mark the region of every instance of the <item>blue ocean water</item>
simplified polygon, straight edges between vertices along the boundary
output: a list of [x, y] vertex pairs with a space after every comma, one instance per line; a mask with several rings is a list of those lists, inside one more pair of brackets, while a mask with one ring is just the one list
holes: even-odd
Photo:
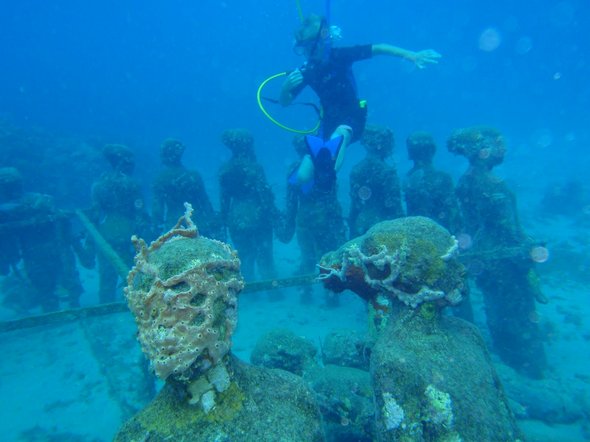
[[[106, 143], [125, 143], [137, 154], [137, 177], [149, 202], [152, 180], [159, 168], [159, 145], [168, 137], [180, 138], [187, 146], [183, 163], [201, 173], [216, 210], [219, 206], [217, 170], [230, 156], [219, 137], [226, 128], [245, 127], [253, 133], [258, 160], [265, 171], [279, 207], [283, 205], [287, 167], [296, 159], [291, 135], [272, 124], [261, 113], [256, 102], [256, 89], [268, 76], [297, 67], [303, 60], [292, 51], [293, 34], [299, 22], [297, 2], [179, 1], [126, 1], [80, 2], [65, 0], [3, 2], [0, 26], [0, 167], [19, 167], [27, 191], [51, 194], [61, 209], [89, 208], [91, 182], [105, 168], [96, 152]], [[432, 48], [443, 54], [439, 64], [420, 71], [407, 61], [381, 56], [354, 65], [360, 95], [369, 102], [369, 122], [391, 127], [397, 139], [393, 160], [401, 177], [411, 167], [404, 148], [406, 136], [418, 129], [432, 133], [438, 145], [436, 165], [457, 179], [467, 167], [466, 161], [445, 151], [446, 140], [454, 129], [484, 124], [499, 129], [506, 139], [507, 156], [497, 171], [517, 195], [520, 219], [529, 234], [545, 242], [551, 256], [538, 270], [550, 303], [538, 309], [546, 336], [551, 380], [566, 386], [565, 417], [544, 422], [520, 411], [521, 426], [532, 441], [589, 440], [589, 363], [588, 297], [590, 189], [585, 175], [590, 168], [590, 86], [590, 5], [583, 0], [518, 2], [332, 0], [330, 21], [343, 30], [342, 45], [386, 42], [414, 50]], [[121, 312], [102, 319], [119, 333], [121, 351], [95, 336], [104, 326], [74, 323], [2, 333], [0, 344], [3, 348], [1, 396], [13, 398], [2, 405], [3, 440], [110, 440], [130, 410], [117, 390], [134, 377], [110, 373], [106, 365], [125, 366], [120, 353], [139, 355], [131, 317]], [[257, 337], [274, 325], [285, 324], [315, 342], [345, 319], [358, 330], [366, 328], [363, 306], [354, 295], [334, 309], [324, 308], [320, 295], [312, 306], [300, 306], [294, 288], [279, 302], [269, 302], [266, 293], [243, 299], [234, 351], [246, 361]], [[358, 143], [350, 148], [339, 176], [339, 195], [346, 214], [349, 205], [348, 180], [351, 168], [365, 155]], [[295, 241], [288, 245], [275, 244], [275, 256], [280, 276], [292, 276], [299, 262], [299, 252]], [[305, 128], [313, 124], [315, 114], [303, 108], [280, 109], [269, 103], [268, 109], [284, 122]], [[98, 303], [96, 271], [81, 269], [85, 290], [80, 302], [84, 308]], [[318, 1], [301, 1], [302, 11], [323, 13], [326, 4]], [[40, 311], [18, 312], [3, 306], [0, 319], [11, 320]], [[270, 82], [264, 92], [277, 96], [281, 80]]]

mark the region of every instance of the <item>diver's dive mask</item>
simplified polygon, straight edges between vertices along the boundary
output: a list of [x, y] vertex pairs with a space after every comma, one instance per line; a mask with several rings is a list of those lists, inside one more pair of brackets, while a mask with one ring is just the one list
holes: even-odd
[[322, 18], [319, 24], [318, 30], [314, 33], [311, 27], [315, 25], [311, 23], [306, 23], [296, 34], [296, 38], [293, 50], [298, 55], [305, 55], [312, 56], [318, 48], [320, 43], [330, 39], [330, 29], [325, 18]]

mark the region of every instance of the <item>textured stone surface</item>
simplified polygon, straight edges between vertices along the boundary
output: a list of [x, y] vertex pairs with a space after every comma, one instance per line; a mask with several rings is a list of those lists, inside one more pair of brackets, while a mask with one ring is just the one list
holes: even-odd
[[[243, 286], [243, 279], [240, 273], [240, 263], [235, 254], [226, 244], [199, 236], [190, 218], [190, 205], [187, 213], [172, 230], [159, 238], [148, 247], [143, 240], [134, 239], [138, 252], [135, 258], [135, 265], [128, 277], [128, 285], [125, 291], [129, 306], [135, 317], [138, 328], [138, 338], [144, 351], [157, 375], [164, 380], [171, 376], [176, 380], [187, 381], [216, 364], [229, 352], [232, 334], [237, 324], [237, 295]], [[181, 227], [181, 222], [187, 223], [185, 227]]]
[[295, 441], [306, 442], [324, 441], [324, 437], [319, 410], [312, 395], [300, 377], [281, 370], [272, 370], [247, 365], [233, 358], [229, 364], [232, 382], [228, 389], [219, 395], [217, 404], [209, 413], [205, 413], [201, 407], [190, 405], [186, 400], [184, 391], [168, 383], [153, 402], [141, 412], [125, 424], [115, 439], [120, 442], [143, 441], [157, 442], [170, 441], [181, 441], [218, 442], [222, 441], [259, 442]]
[[326, 287], [337, 292], [349, 289], [370, 302], [378, 309], [387, 310], [391, 301], [400, 301], [413, 307], [434, 300], [439, 307], [460, 302], [464, 286], [464, 267], [454, 258], [457, 251], [457, 241], [442, 227], [430, 219], [423, 217], [407, 217], [378, 223], [364, 235], [349, 241], [336, 251], [325, 254], [320, 261], [321, 277], [324, 281]]
[[[440, 316], [426, 317], [418, 311], [405, 307], [393, 315], [386, 329], [382, 331], [372, 353], [371, 367], [377, 410], [377, 441], [514, 441], [522, 439], [480, 334], [474, 326], [458, 318]], [[393, 400], [403, 411], [403, 417], [397, 426], [391, 426], [391, 416], [387, 416], [388, 406]]]

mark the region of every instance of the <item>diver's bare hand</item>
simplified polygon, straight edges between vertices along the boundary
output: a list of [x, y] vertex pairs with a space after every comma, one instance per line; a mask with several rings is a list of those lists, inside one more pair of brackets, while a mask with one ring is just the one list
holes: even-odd
[[413, 61], [417, 67], [421, 69], [425, 68], [427, 64], [437, 64], [442, 55], [436, 51], [431, 49], [419, 51], [414, 53], [412, 57]]
[[302, 72], [298, 69], [294, 69], [287, 77], [285, 86], [290, 90], [297, 87], [298, 86], [303, 82], [303, 77]]
[[286, 79], [282, 86], [281, 93], [279, 100], [282, 106], [288, 106], [292, 102], [293, 98], [292, 91], [298, 86], [302, 84], [303, 80], [303, 75], [299, 69], [296, 69], [287, 75]]

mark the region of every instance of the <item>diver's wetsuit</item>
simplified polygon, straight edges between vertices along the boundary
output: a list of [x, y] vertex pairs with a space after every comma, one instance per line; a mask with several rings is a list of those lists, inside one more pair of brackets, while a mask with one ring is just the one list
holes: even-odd
[[331, 48], [328, 60], [309, 60], [300, 68], [304, 81], [291, 92], [293, 97], [299, 94], [305, 86], [309, 85], [319, 97], [324, 113], [319, 135], [325, 138], [329, 137], [340, 124], [349, 125], [353, 131], [351, 142], [357, 141], [361, 137], [366, 121], [366, 108], [360, 106], [356, 85], [352, 70], [352, 64], [357, 61], [372, 58], [372, 44], [351, 47]]

